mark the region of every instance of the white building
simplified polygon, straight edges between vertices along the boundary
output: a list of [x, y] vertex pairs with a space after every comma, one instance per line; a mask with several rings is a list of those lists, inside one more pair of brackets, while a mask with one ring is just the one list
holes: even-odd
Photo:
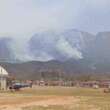
[[7, 79], [8, 73], [4, 68], [0, 66], [0, 90], [6, 90], [7, 88]]

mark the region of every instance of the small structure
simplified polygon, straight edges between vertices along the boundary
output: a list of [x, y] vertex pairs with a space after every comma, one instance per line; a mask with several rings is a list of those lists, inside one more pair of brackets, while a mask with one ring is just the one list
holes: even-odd
[[0, 66], [0, 90], [6, 90], [7, 88], [7, 79], [8, 73], [4, 68]]
[[84, 82], [79, 82], [77, 83], [79, 86], [80, 87], [92, 88], [97, 89], [95, 88], [99, 88], [99, 82], [97, 81], [86, 81]]
[[101, 80], [103, 81], [99, 81], [99, 87], [102, 88], [110, 88], [110, 80]]

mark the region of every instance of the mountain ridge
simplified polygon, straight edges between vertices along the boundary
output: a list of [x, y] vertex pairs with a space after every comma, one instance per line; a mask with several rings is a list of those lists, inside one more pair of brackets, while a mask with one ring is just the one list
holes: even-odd
[[81, 76], [90, 76], [94, 78], [97, 76], [97, 79], [100, 79], [100, 77], [106, 78], [110, 78], [110, 70], [109, 66], [110, 62], [108, 62], [105, 66], [105, 63], [104, 62], [95, 64], [93, 66], [91, 61], [86, 61], [82, 59], [83, 60], [74, 60], [62, 62], [56, 61], [54, 60], [45, 62], [33, 61], [21, 63], [12, 63], [0, 62], [0, 65], [4, 67], [9, 73], [9, 75], [13, 76], [18, 79], [28, 80], [26, 79], [33, 80], [41, 80], [43, 78], [47, 80], [51, 80], [55, 78], [58, 80], [59, 77], [65, 80], [66, 79], [70, 80], [71, 79], [76, 79]]
[[[47, 73], [52, 71], [55, 72], [61, 71], [66, 75], [73, 76], [77, 74], [105, 74], [103, 73], [109, 74], [110, 72], [109, 66], [110, 64], [110, 32], [101, 32], [95, 35], [89, 33], [76, 30], [66, 30], [66, 31], [59, 33], [61, 32], [55, 33], [57, 32], [47, 32], [37, 33], [32, 36], [24, 47], [20, 48], [22, 47], [20, 45], [19, 52], [16, 47], [16, 44], [13, 39], [6, 40], [9, 38], [0, 38], [0, 61], [3, 66], [8, 69], [9, 73], [18, 77], [21, 78], [22, 74], [24, 75], [23, 78], [35, 78], [32, 76], [36, 76], [40, 78], [41, 72], [47, 72]], [[21, 57], [23, 58], [18, 58]]]

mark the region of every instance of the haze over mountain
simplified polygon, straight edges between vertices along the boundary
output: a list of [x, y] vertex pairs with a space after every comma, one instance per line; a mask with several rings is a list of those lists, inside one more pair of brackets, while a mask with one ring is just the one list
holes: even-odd
[[26, 72], [30, 76], [39, 73], [39, 71], [52, 71], [54, 70], [58, 72], [59, 70], [69, 74], [76, 73], [110, 73], [110, 67], [109, 69], [110, 61], [110, 20], [110, 0], [1, 0], [0, 3], [0, 62], [8, 69], [10, 73], [14, 73], [17, 75], [22, 74], [26, 75]]
[[[105, 42], [100, 41], [104, 39], [99, 38], [98, 32], [100, 32], [110, 30], [110, 26], [109, 22], [110, 16], [109, 14], [110, 10], [110, 1], [108, 0], [91, 0], [93, 1], [87, 0], [68, 0], [70, 1], [64, 0], [60, 0], [62, 1], [57, 0], [53, 1], [54, 0], [44, 0], [46, 1], [40, 0], [26, 0], [28, 1], [22, 0], [15, 0], [7, 1], [9, 0], [7, 0], [0, 1], [0, 38], [5, 38], [5, 36], [9, 36], [11, 40], [5, 43], [6, 47], [4, 46], [2, 47], [6, 50], [7, 48], [9, 52], [1, 52], [6, 54], [10, 53], [9, 56], [5, 55], [1, 55], [1, 60], [14, 61], [14, 62], [19, 61], [28, 61], [35, 60], [39, 61], [58, 60], [62, 61], [72, 59], [78, 60], [79, 59], [96, 59], [100, 57], [100, 59], [103, 59], [104, 55], [106, 52], [104, 60], [105, 59], [106, 61], [106, 57], [109, 57], [109, 52], [105, 49], [106, 47], [104, 46], [106, 42], [107, 42], [107, 47], [109, 46], [108, 42], [105, 39]], [[103, 43], [102, 49], [100, 49], [101, 42]], [[97, 35], [95, 34], [93, 35], [89, 33], [97, 33]], [[107, 36], [108, 37], [105, 32], [103, 36]], [[98, 52], [98, 51], [100, 50], [100, 56]], [[79, 30], [83, 30], [84, 31], [77, 31]], [[102, 35], [104, 33], [101, 33], [101, 37]], [[78, 30], [74, 30], [74, 29], [78, 29]]]
[[[27, 78], [34, 79], [35, 77], [32, 76], [36, 76], [37, 79], [41, 77], [42, 72], [46, 74], [47, 74], [48, 77], [55, 77], [51, 74], [55, 73], [56, 77], [58, 76], [59, 72], [63, 73], [63, 76], [67, 77], [67, 73], [69, 74], [68, 75], [73, 77], [73, 75], [78, 76], [76, 75], [91, 74], [96, 74], [94, 75], [103, 74], [109, 74], [110, 72], [110, 67], [109, 69], [110, 61], [110, 32], [101, 32], [95, 35], [91, 34], [87, 32], [77, 31], [79, 30], [70, 29], [72, 30], [59, 31], [55, 32], [51, 31], [46, 31], [34, 34], [29, 40], [25, 42], [25, 45], [21, 45], [16, 40], [16, 39], [5, 37], [7, 38], [0, 38], [0, 64], [4, 66], [11, 74], [17, 76], [18, 78], [22, 78], [26, 79]], [[16, 48], [16, 43], [18, 47], [20, 45], [20, 48]], [[108, 75], [103, 75], [104, 77]]]
[[[72, 30], [58, 31], [48, 31], [40, 32], [35, 34], [27, 41], [23, 42], [26, 45], [22, 45], [22, 42], [17, 42], [18, 40], [13, 39], [15, 38], [0, 38], [0, 52], [1, 50], [0, 57], [1, 61], [22, 61], [20, 62], [27, 61], [33, 61], [31, 60], [40, 61], [47, 61], [52, 60], [65, 61], [70, 59], [77, 60], [81, 59], [85, 60], [100, 61], [105, 61], [103, 60], [110, 61], [110, 55], [110, 32], [101, 32], [95, 35], [89, 33], [71, 29]], [[21, 39], [20, 39], [21, 41], [23, 40]]]

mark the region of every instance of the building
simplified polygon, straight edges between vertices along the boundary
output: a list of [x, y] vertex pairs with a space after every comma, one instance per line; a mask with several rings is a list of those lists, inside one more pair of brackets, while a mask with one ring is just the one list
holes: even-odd
[[76, 85], [80, 87], [86, 87], [89, 88], [87, 87], [92, 88], [98, 88], [99, 86], [99, 82], [97, 81], [87, 81], [83, 82], [77, 82]]
[[110, 80], [101, 80], [103, 81], [99, 81], [99, 86], [102, 88], [110, 88]]
[[7, 88], [7, 79], [8, 73], [4, 68], [0, 66], [0, 90], [6, 90]]

